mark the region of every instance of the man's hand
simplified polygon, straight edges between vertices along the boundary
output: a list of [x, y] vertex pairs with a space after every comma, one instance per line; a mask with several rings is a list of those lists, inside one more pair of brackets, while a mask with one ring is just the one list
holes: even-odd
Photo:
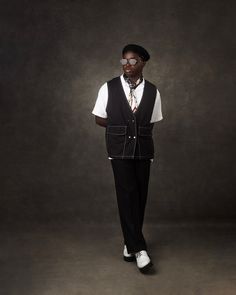
[[107, 125], [107, 119], [96, 116], [95, 115], [95, 120], [96, 124], [100, 125], [98, 126], [106, 127]]

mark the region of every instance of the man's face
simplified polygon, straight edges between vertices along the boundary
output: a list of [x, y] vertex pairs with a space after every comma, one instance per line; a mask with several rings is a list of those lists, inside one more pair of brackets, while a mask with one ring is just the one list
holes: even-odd
[[126, 60], [132, 59], [136, 59], [137, 61], [138, 62], [134, 65], [130, 65], [128, 62], [127, 64], [122, 66], [123, 68], [124, 73], [129, 77], [131, 78], [134, 77], [139, 77], [142, 73], [143, 67], [145, 66], [145, 62], [140, 58], [138, 54], [135, 53], [130, 51], [131, 52], [127, 52], [123, 55], [123, 59], [128, 59]]

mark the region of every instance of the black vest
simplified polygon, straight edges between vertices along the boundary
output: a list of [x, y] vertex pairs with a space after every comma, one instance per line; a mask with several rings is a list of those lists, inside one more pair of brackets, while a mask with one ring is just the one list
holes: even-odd
[[119, 76], [107, 82], [108, 88], [108, 100], [106, 109], [107, 115], [106, 140], [106, 144], [108, 155], [109, 157], [117, 159], [150, 159], [154, 157], [154, 147], [152, 135], [152, 131], [154, 123], [150, 123], [156, 96], [156, 86], [146, 80], [145, 81], [143, 95], [140, 103], [135, 113], [133, 113], [127, 99]]

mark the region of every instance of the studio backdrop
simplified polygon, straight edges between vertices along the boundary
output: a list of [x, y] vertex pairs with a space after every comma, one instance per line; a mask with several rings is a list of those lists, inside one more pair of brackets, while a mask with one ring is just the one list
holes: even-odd
[[152, 164], [146, 216], [146, 222], [155, 223], [163, 219], [230, 219], [236, 217], [235, 160], [236, 143], [235, 56], [235, 1], [194, 1], [180, 0], [120, 1], [10, 1], [3, 0], [0, 5], [1, 20], [1, 77], [2, 91], [0, 99], [1, 141], [0, 215], [3, 222], [18, 222], [79, 221], [90, 223], [118, 221], [113, 174], [105, 149], [105, 129], [96, 125], [92, 113], [99, 87], [108, 80], [123, 73], [119, 63], [122, 48], [129, 43], [139, 44], [147, 48], [151, 56], [144, 69], [144, 77], [158, 86], [161, 95], [163, 120], [154, 125], [155, 158]]

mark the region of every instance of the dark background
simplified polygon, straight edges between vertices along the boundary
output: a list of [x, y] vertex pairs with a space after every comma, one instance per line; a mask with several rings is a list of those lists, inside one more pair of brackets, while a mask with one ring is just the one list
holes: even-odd
[[236, 144], [235, 89], [235, 1], [195, 1], [179, 0], [153, 1], [4, 1], [0, 2], [1, 60], [1, 95], [0, 99], [1, 149], [0, 217], [2, 222], [17, 224], [21, 222], [56, 222], [61, 221], [94, 223], [103, 222], [117, 222], [118, 217], [112, 169], [106, 155], [104, 135], [104, 129], [95, 125], [92, 113], [99, 87], [108, 80], [122, 73], [119, 63], [122, 48], [128, 43], [142, 44], [150, 53], [151, 57], [144, 70], [145, 78], [156, 84], [161, 94], [162, 102], [163, 120], [155, 125], [156, 158], [152, 166], [146, 216], [146, 223], [157, 223], [161, 220], [222, 220], [236, 218], [235, 157]]

